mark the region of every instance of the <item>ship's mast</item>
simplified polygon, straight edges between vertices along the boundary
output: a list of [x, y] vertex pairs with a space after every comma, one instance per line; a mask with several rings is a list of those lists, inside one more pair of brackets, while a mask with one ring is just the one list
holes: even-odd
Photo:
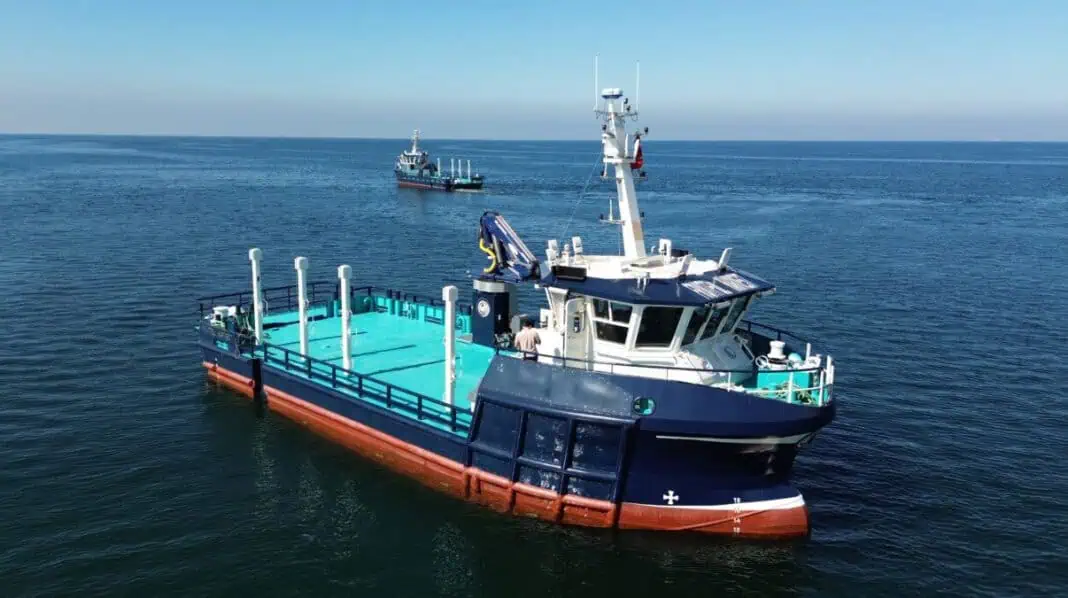
[[410, 151], [414, 154], [418, 152], [419, 129], [415, 129], [413, 133], [412, 139], [412, 147]]
[[624, 255], [629, 258], [638, 259], [646, 256], [640, 213], [630, 164], [632, 157], [628, 155], [633, 145], [626, 130], [625, 118], [637, 118], [637, 111], [632, 110], [627, 99], [623, 97], [622, 89], [608, 88], [601, 91], [601, 97], [604, 102], [604, 108], [595, 112], [604, 120], [602, 137], [603, 151], [603, 160], [606, 166], [613, 166], [615, 171]]

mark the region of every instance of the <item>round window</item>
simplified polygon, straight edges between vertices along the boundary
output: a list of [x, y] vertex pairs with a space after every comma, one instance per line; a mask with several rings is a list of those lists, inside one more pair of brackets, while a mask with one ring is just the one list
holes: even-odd
[[646, 397], [639, 397], [633, 401], [633, 409], [636, 414], [647, 416], [652, 414], [655, 408], [655, 402], [652, 398]]

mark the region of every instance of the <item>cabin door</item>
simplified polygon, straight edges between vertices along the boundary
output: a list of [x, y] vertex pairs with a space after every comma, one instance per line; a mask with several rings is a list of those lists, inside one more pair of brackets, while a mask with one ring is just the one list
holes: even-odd
[[589, 345], [589, 327], [586, 315], [586, 309], [585, 298], [576, 298], [566, 301], [564, 312], [564, 323], [566, 327], [564, 337], [564, 355], [567, 359], [566, 366], [585, 369], [589, 369], [588, 364], [583, 363], [589, 359], [588, 351]]

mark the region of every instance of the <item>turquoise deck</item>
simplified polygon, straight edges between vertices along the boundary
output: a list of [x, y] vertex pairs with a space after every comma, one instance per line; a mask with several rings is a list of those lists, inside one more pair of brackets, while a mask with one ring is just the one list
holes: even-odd
[[[416, 399], [403, 391], [420, 394], [438, 401], [444, 400], [444, 326], [427, 318], [441, 318], [442, 307], [390, 300], [379, 297], [354, 305], [354, 310], [371, 310], [353, 314], [351, 320], [352, 372], [364, 376], [363, 387], [384, 394], [375, 381], [395, 386], [389, 409], [416, 420], [419, 413], [435, 413], [447, 421], [451, 414], [446, 406], [424, 401], [417, 409]], [[469, 325], [468, 317], [464, 316], [457, 323], [456, 359], [454, 404], [457, 411], [456, 419], [465, 427], [471, 420], [470, 410], [478, 386], [495, 354], [493, 349], [460, 339]], [[313, 361], [313, 383], [332, 389], [330, 364], [343, 368], [341, 344], [341, 320], [333, 306], [316, 306], [309, 309], [309, 318], [323, 317], [308, 323], [308, 352]], [[283, 325], [266, 330], [268, 353], [267, 367], [284, 370], [285, 352], [289, 351], [290, 374], [308, 378], [301, 357], [297, 311], [265, 315], [264, 324]], [[338, 392], [384, 407], [385, 403], [344, 388], [335, 388]], [[424, 419], [425, 423], [444, 430], [455, 431], [441, 421]]]

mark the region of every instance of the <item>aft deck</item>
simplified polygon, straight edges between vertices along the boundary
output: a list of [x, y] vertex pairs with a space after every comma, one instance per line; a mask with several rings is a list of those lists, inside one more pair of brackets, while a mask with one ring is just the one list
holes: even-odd
[[[221, 330], [215, 330], [217, 344], [224, 339], [227, 347], [243, 346], [237, 354], [264, 359], [264, 367], [279, 370], [363, 402], [367, 402], [438, 429], [466, 436], [477, 388], [496, 352], [491, 348], [469, 342], [470, 312], [466, 305], [460, 309], [453, 324], [456, 328], [454, 404], [450, 406], [444, 403], [445, 380], [444, 307], [437, 301], [387, 290], [368, 287], [353, 290], [350, 329], [352, 367], [348, 371], [343, 368], [341, 319], [339, 300], [329, 296], [333, 289], [321, 283], [314, 283], [309, 290], [308, 327], [308, 355], [301, 356], [299, 316], [295, 295], [290, 288], [264, 289], [268, 306], [272, 307], [264, 317], [264, 341], [253, 348], [250, 337], [239, 343], [238, 335]], [[248, 307], [249, 293], [203, 298], [200, 306], [225, 304], [229, 298], [233, 304]]]
[[[353, 315], [351, 321], [352, 373], [439, 400], [444, 397], [444, 380], [445, 360], [442, 325], [416, 319], [372, 311]], [[495, 353], [493, 349], [458, 339], [456, 345], [455, 407], [469, 411], [478, 383], [485, 374]], [[341, 344], [341, 317], [336, 316], [308, 322], [308, 355], [316, 362], [342, 367], [343, 363]], [[269, 365], [286, 364], [287, 354], [293, 370], [303, 365], [300, 357], [299, 324], [295, 322], [266, 331], [266, 345]]]

